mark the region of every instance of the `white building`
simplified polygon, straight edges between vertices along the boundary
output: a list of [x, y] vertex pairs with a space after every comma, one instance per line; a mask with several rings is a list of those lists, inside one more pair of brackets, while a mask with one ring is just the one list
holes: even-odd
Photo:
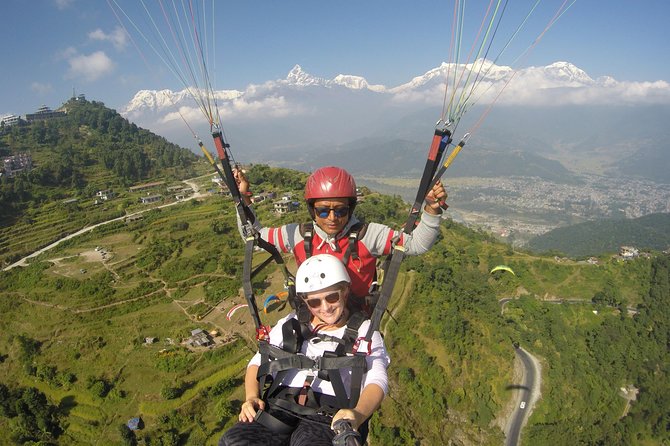
[[0, 118], [0, 123], [4, 124], [6, 126], [10, 126], [16, 124], [20, 121], [20, 117], [12, 114]]
[[140, 202], [143, 204], [148, 204], [157, 202], [161, 201], [163, 197], [160, 195], [150, 195], [148, 196], [140, 197]]
[[113, 191], [109, 190], [101, 190], [96, 193], [96, 196], [100, 198], [100, 200], [106, 201], [110, 199], [114, 198], [115, 194]]
[[11, 178], [18, 173], [26, 170], [29, 171], [32, 169], [32, 158], [29, 154], [25, 153], [21, 153], [19, 154], [3, 158], [3, 168], [4, 174]]

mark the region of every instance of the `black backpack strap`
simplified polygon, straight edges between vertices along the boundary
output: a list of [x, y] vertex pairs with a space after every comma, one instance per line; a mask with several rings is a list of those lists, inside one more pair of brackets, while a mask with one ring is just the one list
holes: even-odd
[[358, 331], [363, 322], [367, 319], [365, 315], [362, 311], [357, 311], [350, 316], [342, 338], [344, 342], [337, 346], [336, 352], [338, 355], [342, 355], [353, 352], [353, 348], [358, 338]]
[[306, 223], [300, 224], [299, 229], [301, 235], [304, 241], [304, 247], [306, 258], [310, 258], [312, 254], [312, 245], [314, 229], [313, 222]]
[[367, 223], [363, 222], [358, 222], [350, 228], [348, 238], [348, 246], [343, 256], [342, 261], [346, 266], [348, 263], [350, 258], [355, 260], [359, 260], [357, 245], [358, 241], [364, 236], [367, 229]]
[[[300, 363], [290, 362], [295, 360], [286, 359], [289, 356], [297, 356], [296, 353], [300, 351], [301, 346], [304, 339], [304, 331], [302, 325], [296, 318], [291, 318], [282, 325], [283, 348], [281, 349], [270, 344], [266, 341], [259, 341], [259, 351], [261, 355], [261, 363], [258, 370], [257, 377], [261, 391], [267, 395], [272, 393], [276, 387], [282, 380], [288, 368], [292, 365], [300, 369]], [[278, 371], [277, 376], [273, 380], [272, 373]], [[282, 359], [281, 363], [276, 361]]]
[[290, 353], [296, 353], [299, 351], [303, 341], [303, 336], [300, 322], [296, 318], [291, 318], [282, 325], [283, 346], [283, 350]]

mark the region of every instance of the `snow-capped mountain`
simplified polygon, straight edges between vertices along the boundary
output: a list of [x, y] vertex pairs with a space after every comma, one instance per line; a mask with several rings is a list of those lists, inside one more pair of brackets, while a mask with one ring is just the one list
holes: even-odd
[[472, 79], [477, 78], [477, 82], [497, 82], [507, 80], [514, 72], [511, 67], [502, 66], [498, 66], [487, 60], [481, 59], [470, 64], [452, 64], [443, 62], [440, 66], [430, 70], [422, 75], [415, 77], [409, 82], [390, 89], [390, 93], [405, 93], [405, 92], [428, 88], [437, 84], [443, 86], [448, 80], [451, 86], [454, 82], [460, 86], [467, 81], [470, 73], [475, 74], [469, 78]]
[[[216, 100], [223, 125], [243, 160], [253, 161], [258, 159], [279, 162], [310, 164], [309, 153], [333, 151], [354, 140], [374, 137], [383, 145], [390, 140], [422, 141], [422, 135], [431, 133], [444, 105], [446, 84], [460, 92], [465, 84], [467, 94], [451, 96], [465, 98], [470, 102], [456, 111], [464, 111], [458, 133], [469, 131], [489, 105], [496, 105], [474, 137], [474, 144], [491, 149], [505, 145], [552, 154], [579, 146], [581, 152], [603, 153], [604, 148], [616, 158], [630, 155], [627, 141], [614, 137], [624, 127], [633, 149], [643, 137], [647, 141], [666, 141], [670, 135], [660, 135], [670, 104], [670, 84], [664, 81], [648, 82], [621, 82], [606, 76], [595, 79], [568, 61], [516, 70], [481, 59], [471, 64], [442, 64], [397, 86], [371, 85], [364, 77], [351, 74], [340, 74], [330, 79], [314, 76], [296, 64], [284, 78], [250, 85], [242, 91], [224, 90], [216, 91]], [[134, 122], [184, 146], [193, 146], [192, 134], [181, 121], [186, 120], [198, 135], [205, 135], [210, 131], [208, 118], [203, 116], [190, 91], [142, 90], [120, 112]], [[648, 116], [632, 123], [631, 116]]]
[[331, 80], [313, 76], [303, 70], [301, 66], [296, 64], [288, 74], [285, 83], [289, 85], [300, 87], [311, 86], [319, 86], [329, 88], [337, 85], [354, 90], [364, 90], [366, 89], [378, 92], [386, 91], [386, 87], [382, 85], [370, 85], [364, 77], [354, 75], [340, 74]]
[[311, 86], [328, 86], [329, 82], [325, 79], [313, 76], [306, 72], [302, 70], [301, 66], [296, 64], [289, 72], [286, 78], [286, 83], [290, 85], [298, 86], [302, 87]]
[[[594, 85], [594, 80], [585, 72], [569, 62], [556, 62], [545, 67], [541, 67], [538, 69], [542, 70], [546, 77], [555, 81], [564, 83], [566, 85]], [[536, 68], [528, 69], [529, 70], [533, 70]]]
[[[250, 85], [245, 91], [229, 90], [216, 91], [216, 99], [220, 106], [234, 104], [246, 110], [253, 108], [254, 112], [262, 111], [264, 103], [269, 102], [274, 108], [278, 99], [289, 105], [300, 100], [302, 90], [309, 89], [312, 95], [318, 94], [318, 89], [331, 90], [337, 86], [353, 92], [366, 91], [392, 98], [396, 102], [417, 102], [436, 105], [442, 100], [446, 81], [460, 88], [468, 81], [467, 89], [476, 81], [483, 92], [488, 92], [491, 96], [506, 88], [514, 93], [508, 96], [513, 98], [512, 103], [518, 104], [522, 102], [535, 105], [543, 103], [556, 104], [556, 97], [547, 97], [547, 89], [560, 89], [563, 101], [582, 101], [585, 96], [592, 102], [599, 103], [615, 100], [620, 101], [622, 96], [630, 100], [653, 101], [670, 99], [670, 87], [666, 82], [657, 83], [633, 90], [624, 95], [619, 94], [622, 88], [629, 90], [628, 85], [618, 82], [610, 77], [604, 77], [594, 80], [585, 72], [569, 62], [556, 62], [543, 67], [529, 67], [516, 71], [509, 67], [495, 65], [491, 61], [480, 59], [471, 64], [449, 64], [445, 63], [398, 86], [370, 85], [363, 76], [340, 74], [331, 79], [320, 78], [304, 71], [300, 65], [295, 65], [288, 73], [285, 79], [271, 80], [261, 85]], [[144, 113], [156, 114], [181, 107], [194, 107], [193, 92], [186, 90], [175, 92], [168, 90], [143, 90], [138, 92], [121, 112], [137, 118]], [[597, 88], [597, 94], [584, 95], [584, 88]], [[579, 91], [579, 97], [569, 95], [570, 91]], [[504, 104], [505, 95], [498, 100]], [[478, 97], [476, 88], [473, 97]], [[243, 107], [245, 103], [254, 106]]]
[[[122, 114], [132, 114], [141, 113], [145, 111], [160, 112], [161, 110], [170, 109], [188, 104], [192, 104], [192, 99], [194, 91], [187, 89], [175, 92], [167, 88], [162, 90], [142, 90], [138, 91], [128, 104], [123, 109]], [[230, 101], [242, 96], [242, 92], [235, 90], [220, 90], [215, 92], [215, 97], [217, 101]]]

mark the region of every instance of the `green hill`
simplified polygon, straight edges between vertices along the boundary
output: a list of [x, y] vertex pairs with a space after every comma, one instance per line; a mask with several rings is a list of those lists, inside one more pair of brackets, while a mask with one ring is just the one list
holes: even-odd
[[[235, 212], [229, 199], [214, 194], [148, 212], [139, 221], [110, 223], [60, 245], [34, 259], [29, 266], [0, 273], [0, 425], [5, 445], [40, 441], [46, 444], [144, 444], [215, 445], [222, 432], [236, 421], [243, 394], [242, 381], [246, 361], [256, 349], [251, 318], [241, 310], [228, 320], [225, 312], [241, 301], [240, 290], [242, 243], [235, 225]], [[670, 261], [667, 256], [619, 263], [603, 259], [596, 265], [518, 253], [488, 236], [445, 219], [439, 241], [427, 255], [407, 258], [389, 308], [392, 315], [383, 322], [386, 343], [392, 356], [390, 394], [371, 422], [371, 443], [387, 445], [426, 444], [499, 445], [504, 442], [503, 425], [515, 402], [513, 389], [519, 384], [512, 342], [518, 342], [542, 361], [542, 394], [524, 431], [523, 444], [663, 444], [669, 440], [666, 425], [670, 396], [667, 342], [670, 337]], [[299, 193], [305, 174], [253, 165], [249, 172], [256, 190]], [[409, 208], [397, 198], [370, 193], [356, 210], [368, 218], [399, 226]], [[281, 275], [270, 267], [253, 278], [257, 301], [283, 290]], [[304, 207], [298, 214], [276, 217], [268, 201], [255, 206], [263, 223], [274, 225], [308, 218]], [[197, 327], [213, 333], [215, 348], [193, 348], [182, 343]], [[629, 408], [619, 389], [631, 385], [639, 389], [638, 399]], [[289, 309], [279, 306], [261, 314], [264, 323], [272, 324]], [[131, 433], [122, 426], [135, 416], [142, 416], [144, 429]], [[509, 265], [516, 273], [488, 271], [500, 264]], [[259, 264], [267, 256], [257, 252], [254, 263]], [[501, 307], [501, 297], [515, 298]], [[559, 306], [556, 299], [573, 300]]]
[[638, 218], [629, 220], [604, 220], [582, 223], [568, 227], [558, 228], [530, 240], [526, 247], [536, 252], [558, 251], [570, 256], [576, 257], [618, 252], [620, 246], [634, 246], [642, 249], [665, 250], [670, 247], [670, 214], [652, 214]]
[[[129, 185], [158, 180], [167, 182], [194, 176], [198, 171], [205, 172], [193, 153], [131, 123], [99, 102], [72, 99], [61, 107], [68, 112], [63, 117], [14, 125], [0, 128], [0, 154], [3, 158], [24, 154], [32, 161], [32, 168], [11, 176], [3, 172], [0, 184], [0, 265], [11, 261], [19, 255], [31, 252], [63, 235], [85, 226], [124, 214], [138, 199], [138, 194], [129, 194]], [[114, 199], [99, 206], [95, 202], [98, 191], [111, 191]]]

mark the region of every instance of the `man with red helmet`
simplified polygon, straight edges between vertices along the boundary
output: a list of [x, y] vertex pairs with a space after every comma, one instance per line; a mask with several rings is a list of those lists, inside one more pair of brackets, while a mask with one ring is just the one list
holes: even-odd
[[[260, 232], [263, 239], [276, 246], [280, 252], [293, 252], [298, 266], [313, 254], [331, 254], [342, 260], [346, 267], [352, 280], [351, 287], [352, 295], [360, 300], [368, 295], [376, 275], [376, 257], [390, 254], [394, 243], [402, 245], [407, 255], [417, 255], [425, 253], [435, 242], [439, 233], [442, 209], [440, 204], [448, 196], [440, 181], [430, 190], [426, 197], [426, 204], [419, 223], [410, 236], [379, 223], [369, 223], [365, 225], [353, 214], [357, 201], [356, 184], [352, 176], [343, 168], [328, 166], [315, 170], [307, 180], [304, 195], [313, 224], [309, 225], [291, 224], [273, 228], [263, 228], [256, 218], [255, 226]], [[240, 170], [235, 170], [235, 177], [242, 195], [246, 198], [247, 204], [252, 203], [248, 197], [249, 183], [245, 176]]]

